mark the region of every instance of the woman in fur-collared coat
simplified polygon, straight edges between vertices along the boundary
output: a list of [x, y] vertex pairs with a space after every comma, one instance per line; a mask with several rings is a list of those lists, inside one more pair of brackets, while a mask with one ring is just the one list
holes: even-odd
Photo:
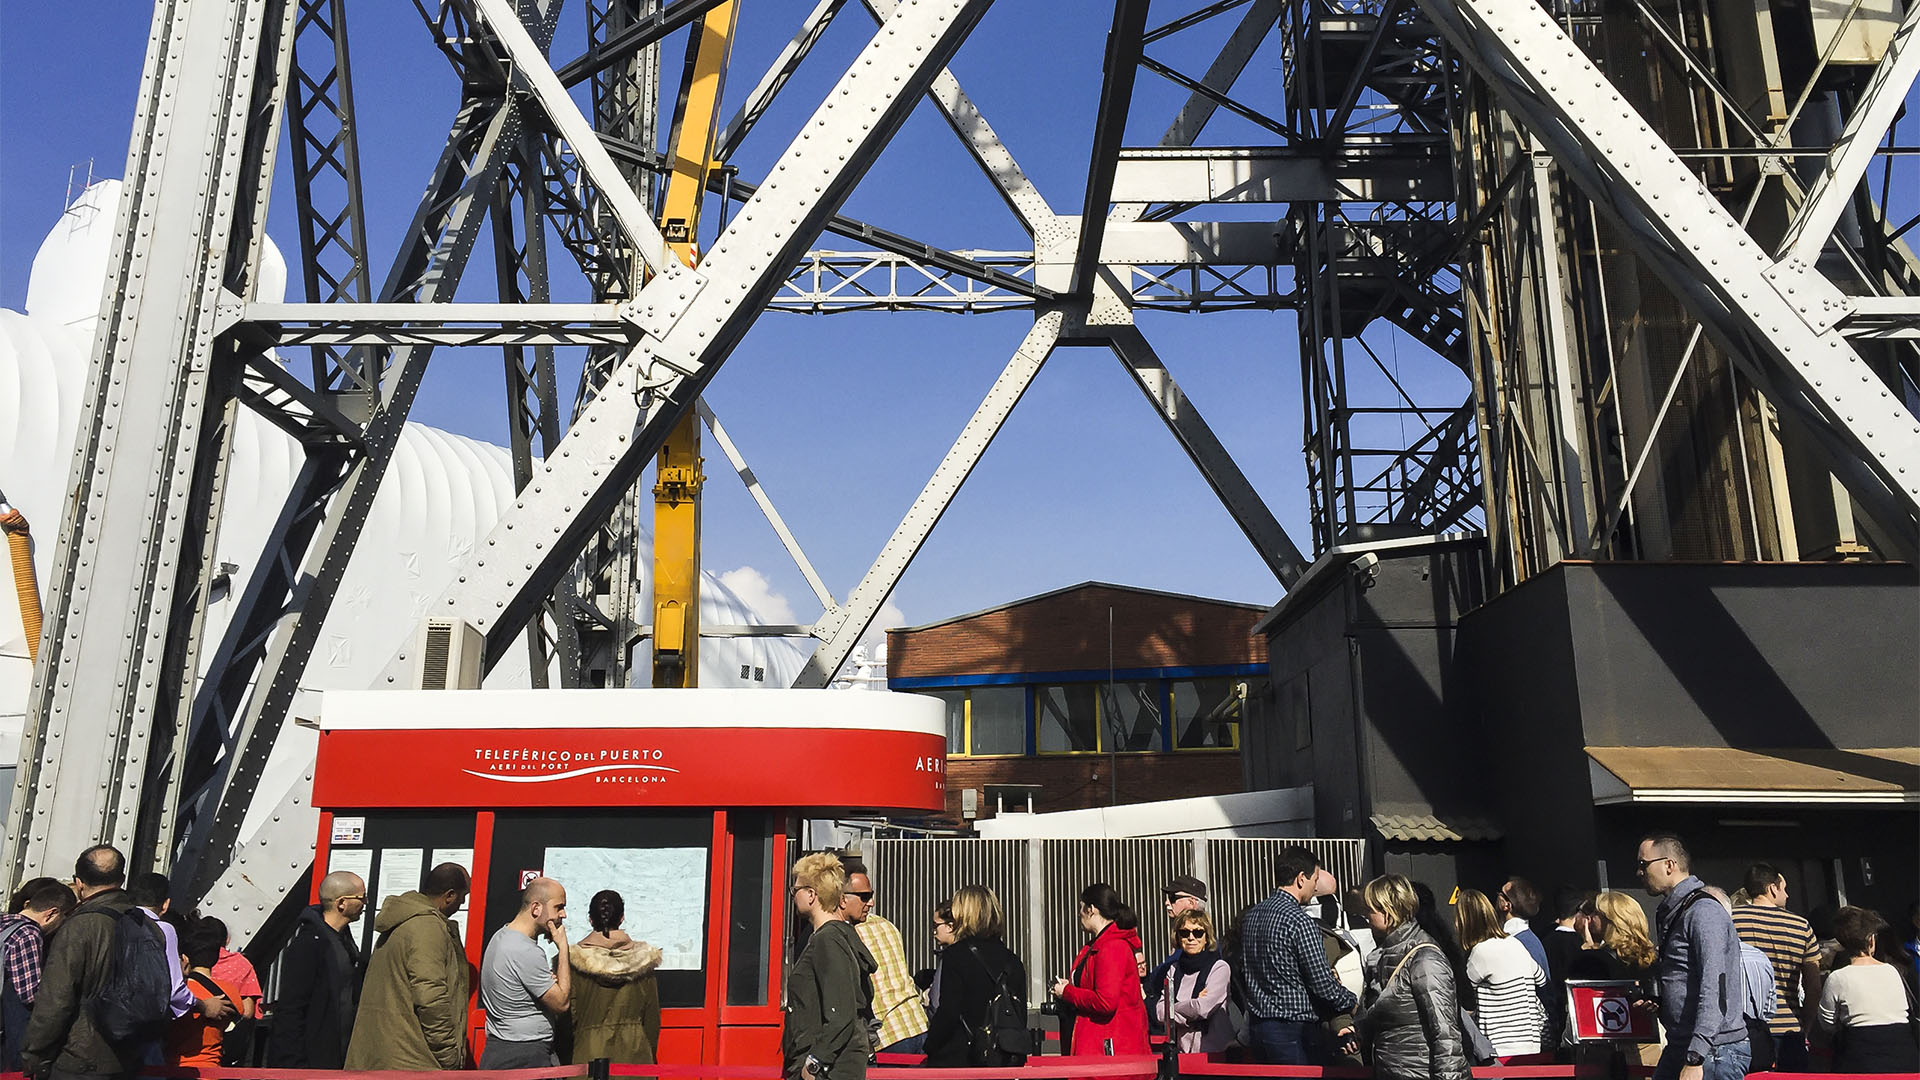
[[662, 950], [631, 938], [620, 929], [624, 916], [624, 902], [616, 891], [604, 890], [594, 895], [589, 906], [589, 919], [593, 932], [568, 949], [574, 977], [570, 1003], [573, 1037], [570, 1063], [584, 1065], [602, 1057], [616, 1064], [654, 1064], [660, 1025], [660, 1000], [654, 971], [662, 961]]

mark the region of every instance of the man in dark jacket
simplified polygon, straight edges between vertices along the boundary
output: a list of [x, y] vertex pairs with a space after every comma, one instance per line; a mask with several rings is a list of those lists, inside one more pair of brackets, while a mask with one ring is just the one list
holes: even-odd
[[339, 870], [324, 877], [319, 888], [320, 902], [303, 911], [281, 961], [281, 994], [275, 1004], [268, 1065], [275, 1068], [343, 1069], [359, 998], [359, 951], [350, 926], [362, 917], [366, 905], [365, 884], [357, 874]]
[[112, 1045], [96, 1028], [85, 1004], [107, 979], [112, 958], [115, 930], [119, 917], [134, 908], [134, 901], [122, 888], [126, 879], [126, 858], [112, 846], [99, 845], [81, 854], [75, 868], [79, 902], [52, 940], [21, 1051], [22, 1068], [30, 1075], [51, 1077], [55, 1080], [84, 1080], [122, 1075], [138, 1064], [136, 1048]]

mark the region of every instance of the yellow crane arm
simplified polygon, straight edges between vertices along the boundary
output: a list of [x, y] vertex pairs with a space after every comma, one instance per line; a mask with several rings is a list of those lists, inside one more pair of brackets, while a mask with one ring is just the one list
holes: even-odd
[[[653, 687], [692, 687], [698, 682], [700, 495], [704, 480], [699, 418], [691, 409], [667, 438], [657, 459], [653, 535]], [[720, 119], [718, 113], [726, 69], [737, 18], [737, 0], [716, 4], [693, 29], [672, 131], [671, 170], [662, 200], [661, 229], [673, 253], [689, 266], [697, 262], [698, 220], [715, 151]]]

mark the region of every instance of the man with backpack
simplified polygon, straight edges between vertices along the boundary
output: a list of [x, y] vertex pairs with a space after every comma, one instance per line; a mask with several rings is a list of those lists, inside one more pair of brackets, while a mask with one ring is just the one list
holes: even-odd
[[1680, 838], [1669, 833], [1651, 833], [1640, 842], [1636, 869], [1650, 895], [1662, 897], [1655, 916], [1660, 1015], [1668, 1042], [1653, 1076], [1659, 1080], [1742, 1080], [1751, 1060], [1748, 1029], [1743, 1016], [1746, 999], [1744, 967], [1731, 914], [1712, 899], [1703, 882], [1691, 873], [1688, 853]]
[[[52, 941], [22, 1047], [21, 1066], [28, 1075], [56, 1080], [84, 1080], [121, 1076], [139, 1063], [135, 1047], [110, 1040], [97, 1024], [90, 1003], [107, 986], [114, 964], [116, 938], [123, 916], [135, 910], [133, 899], [124, 889], [126, 865], [124, 855], [109, 845], [99, 845], [81, 854], [74, 870], [79, 902]], [[152, 929], [157, 954], [160, 932]]]

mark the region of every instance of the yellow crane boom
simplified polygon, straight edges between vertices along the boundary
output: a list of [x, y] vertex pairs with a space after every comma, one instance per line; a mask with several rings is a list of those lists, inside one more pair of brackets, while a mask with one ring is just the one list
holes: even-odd
[[[691, 687], [697, 684], [699, 643], [700, 501], [704, 479], [699, 417], [690, 410], [666, 440], [657, 459], [653, 535], [653, 687]], [[691, 30], [686, 64], [672, 129], [671, 169], [661, 204], [661, 231], [675, 255], [688, 265], [696, 264], [699, 215], [714, 160], [724, 77], [737, 20], [737, 0], [716, 4]]]

